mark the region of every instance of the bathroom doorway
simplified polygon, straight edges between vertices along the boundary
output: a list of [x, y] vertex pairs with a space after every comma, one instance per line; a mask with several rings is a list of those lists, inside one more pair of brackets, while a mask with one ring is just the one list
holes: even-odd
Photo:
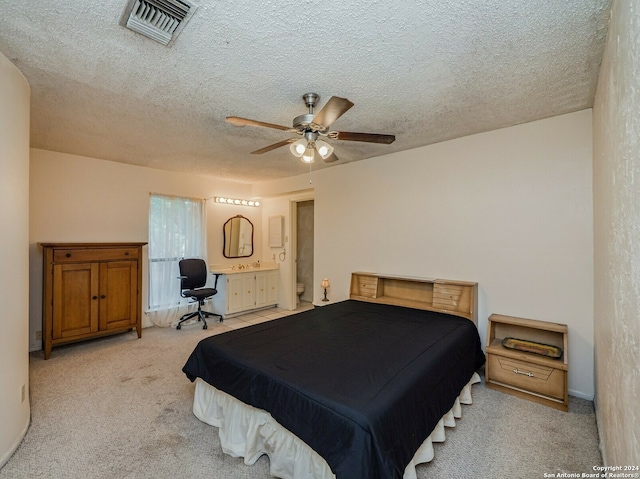
[[314, 273], [314, 200], [295, 201], [295, 246], [296, 250], [295, 273], [295, 277], [296, 293], [301, 303], [312, 303], [314, 295], [314, 287], [313, 283]]

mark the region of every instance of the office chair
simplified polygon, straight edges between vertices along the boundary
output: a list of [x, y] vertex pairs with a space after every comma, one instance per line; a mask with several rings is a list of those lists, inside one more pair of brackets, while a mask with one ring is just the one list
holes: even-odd
[[181, 296], [185, 298], [192, 298], [198, 302], [198, 307], [197, 311], [187, 313], [181, 317], [175, 329], [180, 330], [183, 322], [197, 316], [199, 321], [203, 322], [203, 329], [208, 329], [205, 317], [214, 316], [219, 317], [221, 323], [223, 319], [222, 315], [202, 310], [201, 308], [205, 300], [217, 294], [217, 283], [219, 275], [215, 274], [215, 281], [214, 288], [204, 288], [206, 283], [208, 274], [206, 262], [201, 259], [184, 259], [179, 261], [180, 276], [181, 284]]

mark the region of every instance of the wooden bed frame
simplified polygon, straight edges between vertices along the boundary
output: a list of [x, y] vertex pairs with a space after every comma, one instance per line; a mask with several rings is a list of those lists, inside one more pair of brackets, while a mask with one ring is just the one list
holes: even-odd
[[469, 319], [477, 326], [477, 283], [471, 282], [437, 279], [431, 279], [361, 272], [353, 272], [351, 278], [350, 299], [384, 304], [388, 304], [426, 310], [442, 312], [459, 316]]

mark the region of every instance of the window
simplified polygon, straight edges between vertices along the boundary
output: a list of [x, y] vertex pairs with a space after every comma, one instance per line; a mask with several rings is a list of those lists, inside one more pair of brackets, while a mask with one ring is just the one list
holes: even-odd
[[178, 262], [184, 258], [206, 258], [205, 237], [205, 200], [155, 195], [151, 195], [150, 199], [148, 255], [149, 259], [149, 310], [154, 311], [173, 308], [188, 301], [180, 297], [180, 287]]

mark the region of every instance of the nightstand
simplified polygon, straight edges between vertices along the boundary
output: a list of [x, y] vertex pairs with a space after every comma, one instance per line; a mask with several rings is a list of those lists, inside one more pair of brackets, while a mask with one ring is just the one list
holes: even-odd
[[[488, 387], [564, 411], [568, 411], [568, 327], [564, 324], [533, 320], [496, 314], [489, 316], [487, 334], [485, 376]], [[536, 342], [562, 348], [563, 353], [561, 357], [556, 359], [529, 352], [505, 348], [502, 344], [503, 339], [507, 337]]]

